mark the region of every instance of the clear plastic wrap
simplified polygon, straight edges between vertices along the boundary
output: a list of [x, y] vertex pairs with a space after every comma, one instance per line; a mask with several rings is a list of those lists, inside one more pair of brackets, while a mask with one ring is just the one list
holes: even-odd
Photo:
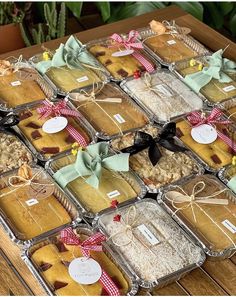
[[68, 95], [69, 99], [77, 109], [93, 127], [97, 132], [97, 136], [102, 139], [111, 139], [131, 130], [136, 130], [143, 127], [151, 122], [148, 117], [137, 104], [133, 102], [127, 94], [114, 83], [107, 83], [109, 84], [98, 85], [95, 89], [91, 87], [83, 89], [81, 92], [74, 92]]
[[[236, 73], [229, 71], [225, 72], [233, 81], [226, 83], [222, 82], [212, 77], [211, 81], [200, 89], [199, 93], [205, 100], [208, 105], [211, 106], [215, 105], [215, 104], [229, 100], [234, 97], [236, 97]], [[183, 80], [186, 75], [190, 74], [197, 73], [201, 71], [202, 67], [208, 66], [207, 56], [200, 56], [195, 59], [194, 65], [191, 65], [191, 60], [187, 60], [179, 62], [174, 65], [171, 65], [170, 70], [174, 72], [179, 78]]]
[[[143, 181], [147, 187], [149, 192], [157, 192], [163, 187], [164, 187], [170, 183], [178, 183], [187, 177], [196, 175], [197, 174], [202, 174], [204, 170], [200, 163], [195, 159], [190, 151], [180, 152], [173, 152], [162, 147], [157, 144], [160, 150], [162, 155], [160, 159], [154, 167], [149, 159], [148, 152], [148, 148], [145, 149], [130, 156], [130, 167]], [[131, 132], [126, 134], [122, 137], [115, 139], [111, 141], [111, 145], [114, 150], [119, 151], [123, 149], [133, 145], [135, 137], [135, 132]], [[141, 130], [155, 138], [157, 137], [161, 129], [156, 126], [149, 126]], [[180, 143], [176, 137], [175, 139], [175, 143], [180, 145]]]
[[232, 256], [236, 250], [236, 219], [235, 215], [236, 209], [236, 197], [228, 188], [213, 175], [203, 175], [184, 182], [179, 186], [171, 185], [162, 192], [158, 198], [159, 202], [163, 204], [167, 210], [173, 217], [183, 228], [197, 239], [206, 253], [214, 259], [223, 259]]
[[[19, 245], [24, 246], [28, 245], [33, 239], [41, 237], [46, 234], [50, 234], [53, 230], [60, 229], [73, 222], [74, 221], [81, 221], [81, 216], [73, 203], [55, 183], [45, 171], [42, 167], [41, 167], [35, 165], [31, 167], [22, 167], [18, 170], [14, 170], [5, 174], [1, 175], [0, 190], [0, 221], [6, 231], [12, 240]], [[23, 169], [24, 175], [21, 174]]]
[[[82, 285], [73, 280], [68, 272], [68, 267], [71, 261], [82, 256], [81, 246], [72, 245], [68, 245], [60, 241], [60, 233], [58, 232], [38, 242], [33, 243], [29, 248], [24, 251], [22, 257], [27, 265], [34, 275], [44, 288], [49, 295], [57, 295], [80, 296], [89, 295], [94, 296], [109, 295], [99, 281], [89, 285]], [[136, 280], [127, 269], [123, 263], [117, 262], [115, 255], [106, 243], [103, 243], [103, 251], [90, 251], [90, 257], [99, 263], [114, 283], [120, 292], [120, 295], [136, 295], [138, 287]], [[95, 234], [90, 227], [83, 225], [79, 225], [73, 229], [73, 230], [78, 238], [83, 241], [87, 239]]]
[[146, 73], [137, 79], [130, 78], [121, 82], [121, 88], [125, 90], [156, 122], [162, 124], [176, 117], [195, 110], [201, 109], [203, 106], [202, 100], [182, 82], [166, 69], [161, 69], [149, 75]]
[[[209, 53], [207, 49], [189, 34], [188, 35], [182, 34], [175, 34], [178, 32], [174, 32], [175, 28], [173, 31], [173, 34], [168, 33], [168, 29], [164, 34], [157, 35], [150, 27], [146, 27], [138, 30], [142, 41], [149, 53], [153, 55], [153, 57], [157, 59], [161, 64], [169, 66], [171, 63], [175, 63], [182, 60]], [[180, 29], [179, 25], [173, 24], [178, 29]]]
[[[104, 211], [95, 221], [95, 226], [107, 236], [109, 237], [108, 245], [119, 254], [120, 261], [125, 263], [136, 277], [140, 285], [146, 288], [161, 287], [175, 281], [183, 276], [188, 272], [202, 264], [205, 260], [205, 256], [202, 250], [196, 245], [192, 241], [184, 232], [158, 204], [152, 199], [138, 200], [135, 203], [122, 206], [115, 210]], [[117, 216], [120, 216], [118, 221]]]
[[37, 101], [41, 101], [47, 98], [51, 99], [55, 98], [55, 93], [48, 83], [43, 79], [35, 69], [26, 61], [19, 62], [15, 59], [10, 61], [11, 68], [9, 72], [4, 71], [0, 78], [0, 110], [7, 111], [11, 111], [20, 107], [24, 107], [29, 103]]
[[[43, 130], [43, 126], [46, 122], [52, 118], [56, 118], [54, 114], [44, 117], [36, 110], [40, 107], [46, 107], [42, 104], [36, 104], [27, 106], [27, 108], [19, 110], [20, 123], [15, 128], [16, 131], [19, 132], [26, 141], [27, 145], [36, 156], [36, 157], [42, 161], [46, 161], [50, 158], [67, 150], [71, 149], [72, 144], [78, 141], [72, 136], [70, 130], [75, 136], [75, 133], [71, 130], [74, 129], [83, 137], [84, 141], [88, 144], [96, 140], [95, 132], [93, 129], [81, 115], [80, 118], [76, 112], [76, 116], [65, 115], [68, 121], [67, 126], [63, 130], [53, 133], [48, 133]], [[68, 104], [64, 107], [72, 111], [73, 111], [73, 107]], [[55, 102], [55, 104], [60, 104], [60, 101]], [[72, 127], [72, 129], [68, 130], [67, 127]]]
[[[107, 208], [111, 207], [112, 200], [116, 199], [120, 203], [137, 197], [143, 198], [146, 193], [146, 189], [143, 183], [132, 171], [126, 172], [116, 172], [103, 168], [101, 177], [98, 189], [93, 188], [92, 186], [86, 183], [85, 178], [79, 177], [72, 181], [65, 187], [65, 191], [70, 195], [87, 218], [92, 219], [95, 215], [97, 213]], [[70, 153], [51, 159], [46, 165], [46, 168], [51, 175], [55, 173], [63, 167], [74, 163], [77, 158]], [[110, 155], [114, 154], [112, 151]]]

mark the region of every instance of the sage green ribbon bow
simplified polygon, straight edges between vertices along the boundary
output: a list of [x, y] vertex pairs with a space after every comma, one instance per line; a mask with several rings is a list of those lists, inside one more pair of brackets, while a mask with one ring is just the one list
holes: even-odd
[[74, 180], [79, 177], [88, 176], [86, 182], [93, 187], [97, 189], [99, 186], [99, 182], [101, 175], [102, 168], [104, 168], [116, 171], [129, 171], [129, 153], [123, 153], [110, 156], [108, 155], [109, 151], [109, 147], [108, 143], [104, 142], [100, 142], [86, 147], [86, 151], [78, 150], [77, 157], [75, 163], [64, 167], [57, 171], [53, 176], [56, 181], [64, 188], [65, 188], [68, 183]]
[[71, 69], [84, 69], [84, 64], [94, 67], [96, 64], [95, 60], [90, 56], [86, 49], [85, 45], [84, 45], [76, 38], [72, 35], [71, 35], [65, 44], [60, 44], [59, 48], [58, 48], [53, 56], [52, 60], [44, 61], [39, 62], [35, 65], [38, 71], [42, 74], [43, 74], [51, 67], [59, 67], [66, 66]]
[[184, 79], [185, 83], [193, 90], [198, 93], [202, 87], [206, 85], [210, 82], [212, 78], [219, 80], [219, 82], [224, 83], [228, 83], [232, 81], [232, 79], [224, 72], [236, 72], [236, 64], [235, 62], [228, 59], [222, 57], [224, 51], [221, 49], [216, 52], [211, 55], [212, 56], [207, 57], [207, 61], [209, 65], [208, 67], [205, 67], [199, 72], [187, 75]]

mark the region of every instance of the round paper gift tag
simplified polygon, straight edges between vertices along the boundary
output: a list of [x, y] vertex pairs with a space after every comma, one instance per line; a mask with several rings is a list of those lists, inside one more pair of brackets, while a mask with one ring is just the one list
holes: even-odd
[[59, 116], [58, 117], [54, 117], [48, 120], [43, 124], [42, 129], [45, 133], [51, 134], [60, 132], [61, 131], [67, 126], [68, 122], [68, 121], [65, 117]]
[[215, 128], [210, 125], [206, 124], [204, 124], [197, 127], [192, 128], [191, 133], [192, 138], [197, 142], [201, 144], [210, 144], [214, 142], [217, 138], [217, 132]]
[[132, 49], [125, 49], [127, 50], [118, 51], [113, 53], [112, 56], [115, 57], [120, 57], [130, 55], [135, 51]]
[[81, 257], [75, 259], [71, 262], [69, 266], [68, 271], [72, 279], [77, 282], [81, 284], [88, 285], [95, 283], [101, 278], [102, 272], [101, 266], [100, 266], [98, 262], [91, 258]]

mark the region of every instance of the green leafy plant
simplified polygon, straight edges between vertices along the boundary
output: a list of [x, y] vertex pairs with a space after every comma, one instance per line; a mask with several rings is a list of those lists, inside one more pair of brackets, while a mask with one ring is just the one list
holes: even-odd
[[65, 36], [66, 13], [66, 7], [64, 2], [60, 2], [60, 9], [58, 13], [56, 2], [51, 2], [50, 5], [48, 3], [44, 3], [43, 7], [44, 17], [44, 23], [40, 23], [35, 27], [30, 30], [27, 29], [27, 24], [23, 23], [24, 22], [20, 23], [20, 27], [22, 36], [27, 47], [33, 44], [39, 44], [47, 41]]
[[[193, 16], [214, 28], [218, 30], [222, 28], [226, 30], [234, 36], [236, 36], [236, 2], [112, 2], [106, 1], [108, 2], [98, 2], [94, 3], [99, 11], [104, 22], [110, 23], [113, 22], [143, 14], [154, 10], [159, 8], [163, 8], [173, 4], [178, 6]], [[83, 2], [68, 2], [67, 6], [77, 18], [80, 18], [83, 4]]]

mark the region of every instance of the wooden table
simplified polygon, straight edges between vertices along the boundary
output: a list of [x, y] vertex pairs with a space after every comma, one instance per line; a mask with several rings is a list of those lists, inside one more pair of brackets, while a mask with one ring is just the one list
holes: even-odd
[[[123, 20], [116, 23], [105, 25], [98, 28], [81, 32], [75, 35], [84, 43], [90, 40], [108, 36], [115, 32], [119, 33], [146, 26], [152, 19], [161, 20], [176, 19], [177, 24], [191, 28], [193, 36], [212, 50], [215, 51], [230, 45], [225, 52], [225, 56], [232, 59], [236, 59], [236, 44], [221, 35], [182, 10], [174, 5], [170, 7], [159, 10], [130, 19]], [[157, 295], [236, 295], [236, 256], [231, 257], [233, 258], [218, 262], [211, 262], [207, 260], [201, 268], [196, 269], [179, 281], [159, 290]], [[15, 267], [20, 276], [24, 279], [29, 288], [25, 288], [17, 279], [17, 274], [11, 270], [11, 263], [7, 268], [7, 264], [0, 261], [0, 287], [8, 281], [10, 288], [9, 295], [31, 294], [29, 287], [35, 295], [45, 295], [44, 291], [31, 274], [20, 257], [20, 252], [18, 248], [12, 244], [5, 232], [0, 227], [0, 247], [10, 261]], [[21, 53], [26, 59], [41, 51], [41, 46], [37, 45], [8, 53], [0, 56], [1, 59], [11, 56], [18, 57]], [[65, 41], [67, 37], [51, 41], [44, 44], [47, 48], [54, 49], [61, 43]]]

